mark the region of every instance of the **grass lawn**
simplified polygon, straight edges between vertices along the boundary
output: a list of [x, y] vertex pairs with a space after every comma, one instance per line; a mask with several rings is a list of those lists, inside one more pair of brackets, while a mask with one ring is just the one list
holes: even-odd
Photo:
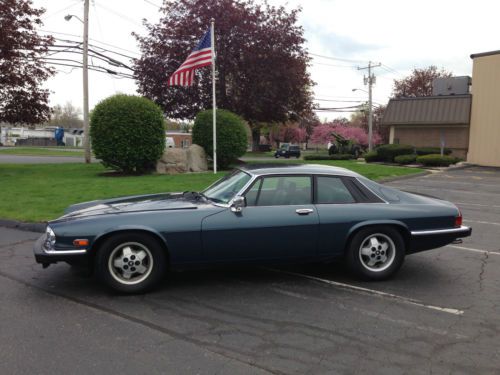
[[[227, 172], [222, 172], [215, 175], [209, 172], [205, 173], [174, 175], [175, 176], [157, 175], [119, 177], [101, 176], [107, 170], [99, 164], [72, 164], [0, 164], [0, 218], [19, 220], [29, 222], [40, 222], [56, 218], [61, 215], [67, 206], [75, 203], [97, 199], [127, 195], [153, 193], [172, 191], [196, 191], [202, 189]], [[377, 179], [420, 172], [421, 169], [396, 167], [390, 166], [361, 164], [354, 161], [319, 161], [314, 163], [346, 167], [370, 178]], [[282, 163], [293, 162], [282, 160]]]
[[84, 157], [84, 152], [77, 150], [66, 150], [63, 148], [56, 148], [34, 147], [12, 147], [10, 148], [6, 148], [0, 149], [0, 154], [18, 155], [31, 156], [59, 156], [80, 157]]

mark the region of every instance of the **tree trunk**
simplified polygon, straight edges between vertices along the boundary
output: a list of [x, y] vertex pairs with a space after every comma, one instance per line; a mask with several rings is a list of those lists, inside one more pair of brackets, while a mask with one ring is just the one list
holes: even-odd
[[256, 152], [259, 151], [260, 137], [260, 127], [253, 127], [251, 132], [252, 134], [252, 151]]

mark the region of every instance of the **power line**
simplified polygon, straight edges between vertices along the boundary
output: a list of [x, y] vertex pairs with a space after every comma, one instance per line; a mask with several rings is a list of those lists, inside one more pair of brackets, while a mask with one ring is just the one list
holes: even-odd
[[111, 9], [101, 4], [97, 4], [97, 6], [116, 16], [120, 18], [128, 21], [138, 26], [142, 27], [143, 25], [139, 23], [135, 20], [121, 13], [120, 13], [113, 9]]
[[81, 2], [81, 0], [76, 0], [71, 4], [59, 10], [43, 16], [41, 18], [42, 20], [46, 20], [70, 8], [71, 8]]
[[157, 7], [155, 8], [161, 9], [161, 6], [158, 5], [148, 0], [144, 0], [145, 2], [151, 5]]
[[366, 63], [366, 61], [362, 60], [357, 60], [342, 58], [335, 57], [322, 55], [313, 53], [309, 53], [309, 55], [322, 58], [333, 60], [348, 62], [355, 63]]

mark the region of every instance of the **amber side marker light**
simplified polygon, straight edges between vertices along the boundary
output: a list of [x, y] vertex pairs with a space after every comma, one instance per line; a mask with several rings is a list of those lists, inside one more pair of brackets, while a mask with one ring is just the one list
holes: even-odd
[[457, 217], [456, 215], [455, 222], [455, 227], [461, 227], [462, 225], [463, 220], [461, 212], [459, 210], [459, 213]]
[[76, 247], [83, 247], [88, 246], [89, 242], [88, 239], [76, 239], [73, 241], [73, 245]]

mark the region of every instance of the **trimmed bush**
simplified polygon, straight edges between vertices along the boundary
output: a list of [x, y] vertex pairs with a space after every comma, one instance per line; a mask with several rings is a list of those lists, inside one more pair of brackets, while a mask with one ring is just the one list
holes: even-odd
[[402, 155], [414, 154], [414, 147], [410, 145], [390, 144], [382, 145], [376, 148], [376, 151], [381, 161], [390, 162], [394, 162], [394, 158], [397, 156]]
[[416, 159], [417, 163], [423, 164], [425, 166], [448, 166], [452, 164], [454, 164], [460, 161], [460, 159], [455, 157], [449, 156], [442, 156], [439, 154], [430, 154], [428, 155], [418, 156]]
[[[216, 113], [217, 117], [216, 121], [217, 149], [217, 166], [222, 169], [226, 168], [239, 157], [245, 153], [247, 148], [247, 140], [246, 123], [241, 117], [229, 111], [218, 109]], [[192, 133], [194, 143], [203, 147], [209, 156], [213, 156], [213, 137], [212, 110], [206, 110], [198, 113], [195, 120]]]
[[367, 163], [381, 161], [381, 159], [377, 152], [378, 151], [373, 150], [368, 152], [363, 155], [364, 158]]
[[[419, 156], [433, 154], [439, 154], [441, 153], [441, 149], [438, 147], [419, 147], [421, 148], [416, 148], [416, 154]], [[444, 155], [450, 155], [452, 152], [452, 150], [448, 148], [444, 148]]]
[[405, 165], [414, 163], [416, 161], [417, 155], [413, 154], [409, 155], [400, 155], [395, 157], [394, 160], [396, 163]]
[[350, 160], [355, 158], [355, 156], [350, 154], [335, 154], [331, 155], [319, 154], [309, 154], [311, 155], [306, 155], [304, 156], [304, 160]]
[[90, 133], [93, 151], [96, 157], [101, 160], [104, 166], [126, 173], [143, 173], [154, 169], [156, 163], [161, 157], [165, 148], [165, 137], [163, 113], [159, 106], [147, 98], [130, 95], [118, 94], [105, 99], [96, 105], [90, 116]]

